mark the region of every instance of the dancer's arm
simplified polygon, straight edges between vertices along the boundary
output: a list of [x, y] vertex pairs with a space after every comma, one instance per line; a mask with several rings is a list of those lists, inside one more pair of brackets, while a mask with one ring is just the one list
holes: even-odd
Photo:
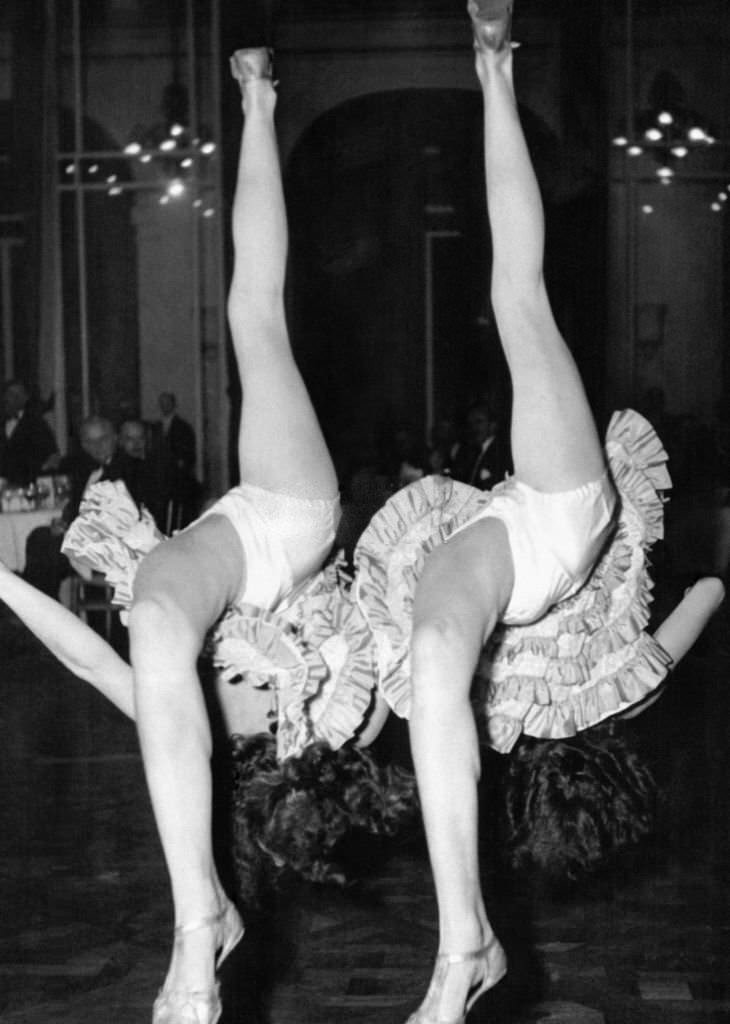
[[[695, 643], [713, 615], [721, 605], [725, 595], [725, 587], [718, 577], [706, 577], [699, 580], [687, 590], [682, 600], [660, 625], [654, 633], [654, 637], [672, 658], [674, 668]], [[631, 718], [641, 713], [662, 695], [664, 687], [659, 687], [644, 700], [616, 717]]]
[[675, 667], [696, 641], [711, 617], [720, 606], [725, 596], [725, 587], [718, 577], [703, 577], [687, 590], [682, 600], [656, 630], [654, 636], [672, 658]]
[[30, 630], [73, 674], [90, 683], [130, 718], [135, 718], [132, 678], [132, 671], [129, 665], [119, 657], [107, 642], [82, 621], [59, 603], [35, 588], [13, 573], [0, 562], [0, 598], [24, 623]]
[[364, 727], [356, 739], [356, 744], [361, 747], [366, 747], [373, 743], [382, 730], [389, 715], [390, 710], [389, 706], [383, 697], [377, 694], [370, 714]]

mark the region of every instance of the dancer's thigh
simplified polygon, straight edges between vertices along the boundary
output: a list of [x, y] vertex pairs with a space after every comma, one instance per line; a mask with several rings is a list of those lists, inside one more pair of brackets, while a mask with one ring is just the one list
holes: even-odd
[[273, 318], [262, 319], [249, 318], [248, 324], [238, 327], [248, 341], [238, 350], [239, 370], [243, 384], [243, 396], [238, 445], [240, 476], [243, 481], [273, 491], [309, 498], [331, 498], [336, 496], [338, 488], [333, 465], [306, 387], [292, 356], [283, 313]]
[[222, 515], [212, 515], [198, 522], [158, 546], [145, 557], [135, 578], [134, 604], [150, 600], [160, 603], [177, 613], [200, 635], [206, 632], [237, 594], [245, 577], [245, 561], [240, 541], [234, 528]]
[[511, 300], [508, 294], [503, 298], [498, 318], [500, 332], [510, 371], [513, 395], [511, 438], [515, 475], [534, 489], [546, 491], [564, 491], [598, 479], [604, 470], [604, 455], [580, 375], [570, 352], [554, 322], [544, 289], [540, 288], [529, 300], [519, 296]]

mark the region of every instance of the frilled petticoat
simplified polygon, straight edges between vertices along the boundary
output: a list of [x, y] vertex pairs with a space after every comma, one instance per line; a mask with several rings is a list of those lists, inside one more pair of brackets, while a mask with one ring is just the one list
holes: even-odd
[[[397, 715], [408, 717], [411, 696], [409, 648], [414, 591], [428, 553], [484, 511], [491, 495], [445, 478], [429, 476], [396, 493], [373, 518], [357, 546], [354, 582], [347, 578], [336, 564], [321, 572], [283, 608], [271, 613], [246, 603], [231, 607], [211, 632], [209, 647], [215, 663], [228, 681], [275, 688], [278, 708], [277, 751], [280, 759], [298, 753], [312, 740], [324, 739], [335, 749], [358, 734], [379, 692]], [[648, 422], [633, 411], [613, 415], [606, 437], [607, 459], [620, 502], [615, 533], [584, 586], [531, 625], [499, 626], [483, 654], [472, 695], [488, 741], [499, 751], [508, 753], [521, 733], [544, 738], [568, 737], [638, 702], [663, 682], [672, 660], [646, 630], [652, 586], [647, 570], [647, 552], [663, 531], [663, 491], [671, 486], [663, 447]], [[121, 484], [94, 484], [67, 536], [64, 549], [105, 575], [115, 589], [115, 602], [124, 607], [131, 601], [133, 576], [143, 556], [160, 540], [149, 520], [142, 518]]]
[[[540, 620], [524, 625], [499, 626], [482, 655], [474, 691], [475, 706], [490, 744], [500, 752], [509, 752], [521, 733], [542, 738], [565, 738], [637, 703], [661, 683], [672, 664], [668, 654], [644, 629], [648, 623], [652, 584], [647, 569], [647, 551], [663, 534], [663, 491], [671, 486], [665, 452], [651, 425], [631, 410], [613, 414], [604, 446], [620, 504], [615, 533], [585, 584], [575, 595], [554, 605]], [[429, 552], [480, 515], [490, 495], [444, 478], [431, 476], [395, 494], [373, 518], [358, 544], [356, 581], [357, 599], [374, 633], [378, 649], [380, 689], [391, 708], [402, 717], [408, 717], [411, 698], [410, 671], [410, 634], [415, 587]]]

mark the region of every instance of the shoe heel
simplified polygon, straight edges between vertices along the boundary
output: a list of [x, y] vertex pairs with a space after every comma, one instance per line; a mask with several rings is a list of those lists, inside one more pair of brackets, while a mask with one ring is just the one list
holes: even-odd
[[245, 928], [238, 912], [234, 904], [230, 902], [222, 914], [221, 927], [223, 939], [220, 951], [216, 959], [216, 970], [219, 970], [224, 961], [243, 938]]
[[264, 79], [272, 80], [273, 51], [265, 47], [253, 48], [236, 50], [230, 58], [230, 67], [232, 76], [239, 84], [241, 88], [249, 81]]
[[467, 9], [472, 22], [475, 50], [499, 52], [510, 46], [512, 13], [513, 5], [512, 0], [469, 0]]

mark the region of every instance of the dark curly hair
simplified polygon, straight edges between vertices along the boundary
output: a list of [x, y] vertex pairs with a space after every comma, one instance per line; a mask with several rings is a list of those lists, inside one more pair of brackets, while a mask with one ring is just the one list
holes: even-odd
[[262, 894], [295, 875], [312, 881], [344, 883], [348, 876], [341, 855], [345, 841], [354, 835], [392, 836], [414, 818], [418, 806], [414, 776], [397, 766], [380, 766], [368, 750], [349, 744], [336, 751], [323, 741], [308, 746], [301, 755], [277, 762], [275, 737], [265, 733], [232, 737], [233, 778], [232, 821], [233, 856], [239, 895], [243, 902], [256, 907]]
[[575, 881], [607, 864], [649, 834], [653, 829], [657, 799], [657, 787], [651, 770], [632, 747], [626, 737], [616, 735], [613, 726], [603, 726], [564, 740], [536, 740], [523, 738], [510, 756], [506, 772], [504, 800], [507, 850], [512, 866], [518, 869], [537, 869], [547, 882]]

